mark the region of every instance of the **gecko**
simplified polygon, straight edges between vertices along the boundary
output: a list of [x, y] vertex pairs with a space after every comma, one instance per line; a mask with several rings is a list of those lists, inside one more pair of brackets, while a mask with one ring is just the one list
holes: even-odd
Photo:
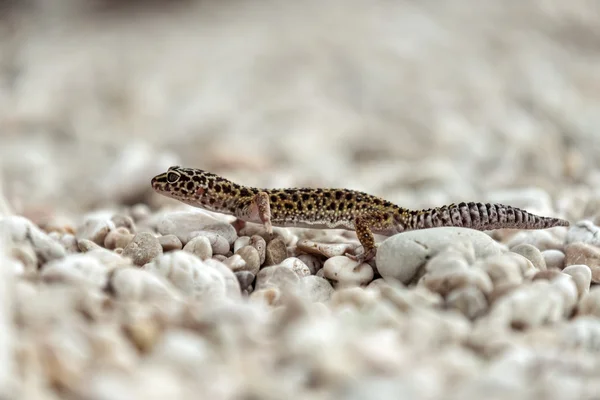
[[199, 169], [174, 166], [151, 179], [151, 186], [157, 193], [206, 210], [233, 216], [242, 221], [261, 224], [269, 235], [273, 233], [272, 226], [323, 229], [335, 229], [354, 230], [364, 251], [357, 255], [346, 252], [346, 256], [355, 261], [366, 262], [375, 257], [377, 248], [374, 234], [389, 236], [406, 231], [448, 226], [469, 228], [482, 231], [507, 228], [518, 229], [543, 229], [561, 226], [569, 226], [569, 222], [559, 218], [539, 216], [518, 208], [501, 204], [474, 202], [453, 203], [439, 207], [417, 210], [404, 208], [382, 198], [356, 190], [329, 188], [292, 188], [270, 189], [256, 188], [237, 184], [221, 176]]

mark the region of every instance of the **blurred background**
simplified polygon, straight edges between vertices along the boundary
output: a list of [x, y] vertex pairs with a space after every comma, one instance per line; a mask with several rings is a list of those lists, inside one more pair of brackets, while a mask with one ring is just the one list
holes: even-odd
[[206, 169], [248, 185], [270, 187], [293, 186], [335, 186], [367, 191], [408, 207], [428, 207], [454, 201], [501, 201], [578, 218], [577, 205], [593, 195], [600, 182], [599, 156], [600, 144], [600, 6], [597, 2], [550, 0], [341, 1], [238, 1], [0, 0], [0, 162], [4, 209], [36, 219], [55, 214], [69, 215], [117, 205], [145, 202], [155, 206], [171, 201], [151, 192], [150, 177], [175, 164]]

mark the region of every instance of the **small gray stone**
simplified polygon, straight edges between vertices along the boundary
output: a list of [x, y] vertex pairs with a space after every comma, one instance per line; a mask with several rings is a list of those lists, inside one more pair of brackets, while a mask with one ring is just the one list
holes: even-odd
[[123, 249], [123, 256], [131, 258], [134, 264], [138, 266], [142, 266], [162, 254], [163, 252], [162, 248], [157, 238], [153, 235], [147, 232], [142, 232], [135, 235], [131, 242]]
[[165, 235], [158, 237], [158, 240], [161, 245], [163, 249], [163, 252], [167, 252], [171, 251], [180, 250], [184, 247], [183, 246], [181, 242], [177, 236], [170, 234], [166, 235]]
[[245, 262], [244, 270], [250, 271], [254, 276], [257, 274], [260, 268], [260, 258], [259, 253], [255, 247], [250, 245], [240, 248], [235, 254], [239, 255]]
[[530, 244], [521, 244], [512, 248], [511, 251], [515, 253], [519, 254], [530, 260], [534, 267], [539, 270], [543, 271], [547, 269], [546, 262], [542, 254], [539, 249]]
[[265, 266], [277, 265], [287, 258], [287, 248], [285, 243], [281, 237], [276, 237], [268, 243], [266, 247]]
[[506, 252], [506, 247], [496, 242], [488, 235], [483, 232], [471, 229], [455, 227], [440, 227], [421, 230], [409, 231], [392, 236], [382, 242], [378, 249], [376, 257], [377, 269], [382, 277], [396, 279], [406, 284], [412, 280], [418, 273], [420, 268], [431, 258], [436, 254], [450, 245], [460, 241], [468, 241], [472, 242], [476, 258], [481, 258]]
[[246, 290], [250, 287], [253, 282], [255, 278], [254, 274], [248, 271], [236, 271], [235, 274], [242, 290]]
[[262, 268], [256, 276], [255, 291], [274, 287], [283, 290], [285, 290], [287, 286], [297, 284], [300, 279], [297, 274], [288, 268], [280, 266], [271, 266]]

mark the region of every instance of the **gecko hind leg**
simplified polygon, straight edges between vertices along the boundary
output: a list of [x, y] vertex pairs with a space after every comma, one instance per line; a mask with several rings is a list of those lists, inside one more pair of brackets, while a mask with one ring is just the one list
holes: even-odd
[[374, 228], [380, 229], [387, 225], [391, 220], [391, 216], [381, 212], [373, 212], [365, 215], [357, 216], [354, 221], [355, 229], [356, 234], [364, 250], [362, 254], [358, 255], [354, 255], [347, 253], [344, 255], [357, 262], [365, 262], [370, 260], [375, 257], [377, 251], [377, 247], [375, 243], [375, 239], [372, 230]]

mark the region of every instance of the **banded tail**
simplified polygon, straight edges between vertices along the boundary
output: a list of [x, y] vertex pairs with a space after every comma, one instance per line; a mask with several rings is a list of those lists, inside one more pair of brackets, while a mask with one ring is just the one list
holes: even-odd
[[410, 211], [406, 223], [406, 230], [447, 226], [462, 227], [480, 230], [509, 229], [543, 229], [561, 226], [569, 226], [569, 221], [557, 218], [539, 216], [515, 207], [500, 204], [478, 203], [471, 202], [463, 203], [455, 204], [424, 210]]

